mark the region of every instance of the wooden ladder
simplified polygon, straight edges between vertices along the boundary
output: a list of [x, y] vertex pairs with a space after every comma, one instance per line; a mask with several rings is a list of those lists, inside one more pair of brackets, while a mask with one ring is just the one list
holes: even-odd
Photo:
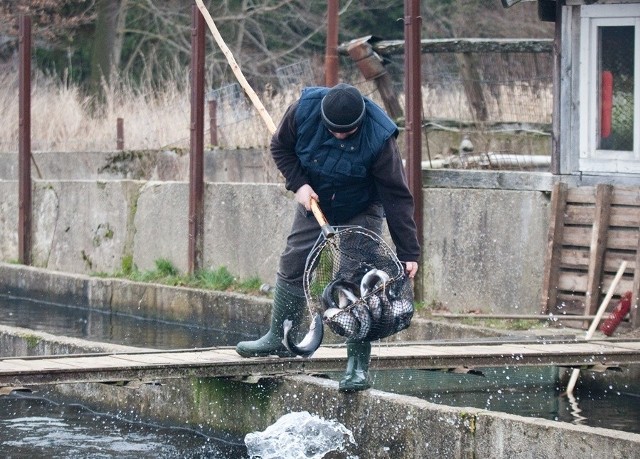
[[[623, 260], [628, 262], [627, 268], [614, 293], [614, 298], [618, 298], [625, 292], [632, 291], [632, 302], [630, 321], [633, 328], [640, 327], [640, 316], [638, 312], [640, 292], [640, 187], [619, 187], [603, 184], [592, 187], [569, 188], [565, 183], [557, 183], [552, 192], [552, 198], [549, 231], [546, 251], [541, 310], [543, 314], [575, 314], [594, 315]], [[613, 301], [608, 310], [612, 310], [617, 302]]]

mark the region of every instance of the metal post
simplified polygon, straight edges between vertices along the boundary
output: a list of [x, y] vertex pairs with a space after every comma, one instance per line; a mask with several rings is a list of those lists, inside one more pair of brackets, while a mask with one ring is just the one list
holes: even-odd
[[123, 118], [117, 118], [117, 142], [116, 149], [119, 150], [124, 150], [124, 122]]
[[192, 48], [191, 65], [191, 112], [190, 135], [190, 181], [189, 206], [188, 271], [193, 273], [202, 268], [203, 262], [204, 197], [203, 164], [204, 144], [204, 49], [205, 45], [204, 36], [204, 18], [195, 4], [192, 8], [192, 25], [191, 44]]
[[421, 147], [422, 99], [421, 88], [421, 54], [420, 37], [421, 21], [419, 0], [405, 0], [405, 87], [406, 121], [405, 126], [407, 150], [407, 171], [409, 186], [415, 200], [415, 210], [414, 215], [419, 236], [423, 234], [422, 179], [422, 173], [421, 162], [422, 158]]
[[18, 180], [19, 188], [18, 249], [19, 262], [26, 265], [31, 265], [32, 231], [32, 194], [31, 171], [31, 96], [31, 18], [26, 16], [20, 16], [19, 27], [19, 53], [20, 57], [19, 70], [19, 156], [18, 163], [19, 176]]
[[[421, 147], [422, 123], [421, 62], [421, 52], [420, 33], [421, 29], [420, 0], [405, 0], [405, 107], [405, 122], [407, 153], [407, 169], [408, 183], [415, 203], [414, 215], [419, 241], [423, 241], [423, 205], [422, 182], [422, 169], [421, 165], [422, 155]], [[417, 301], [422, 301], [424, 289], [423, 280], [423, 270], [420, 270], [415, 278], [414, 289], [414, 296]]]
[[326, 42], [325, 65], [325, 86], [332, 87], [338, 83], [338, 27], [339, 17], [338, 13], [339, 5], [339, 0], [328, 0], [327, 15], [327, 35]]
[[210, 142], [212, 146], [216, 146], [218, 144], [217, 127], [217, 102], [215, 99], [211, 99], [208, 104], [209, 110], [210, 132]]

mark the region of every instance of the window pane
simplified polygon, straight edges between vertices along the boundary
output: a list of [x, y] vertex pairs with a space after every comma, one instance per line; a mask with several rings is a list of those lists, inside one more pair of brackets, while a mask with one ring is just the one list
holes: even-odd
[[633, 151], [634, 99], [634, 34], [635, 30], [633, 26], [599, 27], [599, 69], [598, 73], [600, 81], [599, 108], [600, 121], [598, 125], [598, 149]]

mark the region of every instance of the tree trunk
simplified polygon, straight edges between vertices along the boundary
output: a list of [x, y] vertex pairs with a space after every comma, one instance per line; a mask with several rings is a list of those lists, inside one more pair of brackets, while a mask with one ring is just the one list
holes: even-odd
[[116, 28], [116, 32], [115, 36], [113, 49], [112, 64], [111, 63], [113, 69], [120, 69], [120, 65], [122, 49], [124, 38], [124, 31], [126, 23], [127, 9], [129, 0], [120, 0], [120, 4], [117, 15]]
[[90, 89], [99, 105], [104, 99], [104, 95], [102, 81], [109, 81], [113, 63], [114, 49], [116, 41], [118, 22], [118, 14], [121, 0], [97, 0], [97, 9], [96, 26], [93, 41], [93, 48], [91, 60]]

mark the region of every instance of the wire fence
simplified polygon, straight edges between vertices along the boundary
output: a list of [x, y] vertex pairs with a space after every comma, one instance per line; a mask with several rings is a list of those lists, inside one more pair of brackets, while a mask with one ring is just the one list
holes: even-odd
[[[552, 86], [553, 62], [551, 52], [422, 52], [423, 164], [427, 167], [533, 170], [548, 169], [551, 148]], [[43, 151], [94, 151], [114, 149], [116, 144], [116, 118], [124, 117], [126, 149], [189, 148], [189, 85], [178, 85], [155, 99], [143, 90], [124, 95], [110, 94], [107, 120], [85, 115], [86, 103], [78, 90], [64, 85], [56, 87], [39, 76], [33, 90], [32, 149]], [[219, 146], [225, 148], [269, 148], [270, 134], [238, 83], [230, 83], [208, 90], [204, 103], [215, 99], [217, 109], [216, 120]], [[323, 73], [309, 60], [303, 60], [276, 69], [277, 87], [267, 86], [259, 95], [276, 124], [304, 86], [322, 84], [316, 78]], [[384, 101], [375, 80], [367, 81], [353, 61], [343, 53], [340, 57], [340, 80], [356, 85], [364, 93], [384, 106]], [[399, 107], [405, 106], [403, 53], [384, 55], [385, 68]], [[17, 119], [17, 83], [13, 77], [0, 92], [0, 102], [8, 119]], [[0, 131], [0, 150], [13, 152], [18, 148], [17, 123]]]
[[[553, 104], [553, 60], [551, 52], [445, 52], [423, 53], [421, 62], [423, 131], [423, 167], [477, 169], [549, 170], [551, 150], [551, 127]], [[386, 69], [391, 78], [393, 89], [404, 107], [404, 65], [403, 54], [384, 55]], [[356, 64], [347, 58], [342, 58], [343, 71], [377, 102], [384, 102], [379, 90], [361, 76]]]

